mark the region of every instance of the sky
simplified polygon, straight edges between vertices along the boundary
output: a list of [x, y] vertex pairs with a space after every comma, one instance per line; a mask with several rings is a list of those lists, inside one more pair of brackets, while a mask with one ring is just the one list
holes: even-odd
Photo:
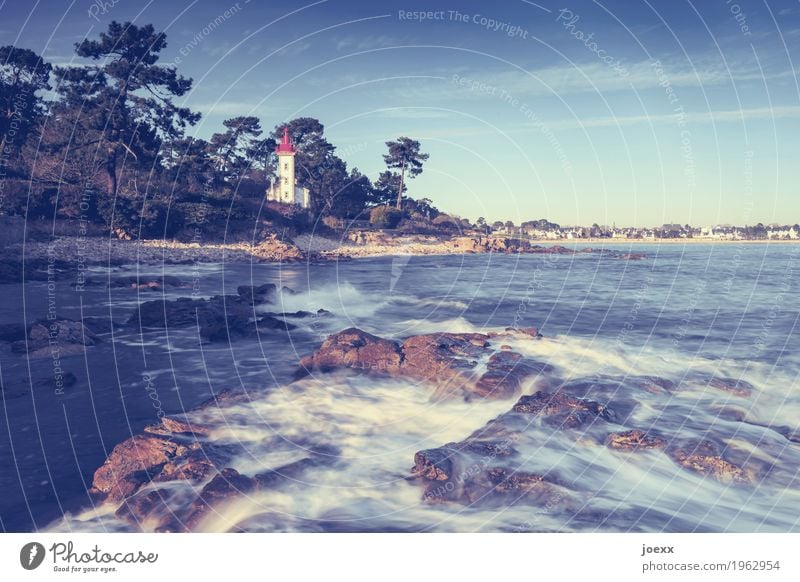
[[317, 117], [326, 126], [326, 135], [349, 165], [374, 178], [382, 171], [386, 141], [403, 135], [419, 140], [430, 157], [421, 175], [408, 183], [411, 197], [429, 197], [440, 209], [473, 219], [522, 221], [543, 218], [565, 225], [588, 224], [647, 226], [674, 223], [701, 225], [800, 222], [800, 88], [795, 67], [800, 61], [800, 3], [796, 0], [613, 0], [402, 1], [319, 0], [282, 2], [189, 0], [0, 1], [0, 45], [10, 44], [34, 50], [52, 63], [65, 66], [85, 63], [74, 54], [74, 44], [84, 38], [96, 38], [112, 20], [152, 25], [166, 33], [168, 44], [160, 59], [194, 80], [193, 90], [177, 101], [204, 114], [193, 132], [204, 139], [221, 129], [224, 118], [256, 114], [266, 128], [299, 116]]

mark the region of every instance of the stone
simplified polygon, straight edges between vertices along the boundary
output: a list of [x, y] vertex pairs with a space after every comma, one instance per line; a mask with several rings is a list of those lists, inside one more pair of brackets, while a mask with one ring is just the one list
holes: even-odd
[[249, 305], [259, 305], [272, 303], [276, 295], [277, 289], [276, 285], [271, 283], [267, 283], [259, 286], [238, 286], [237, 292], [242, 301]]
[[186, 454], [192, 449], [188, 446], [167, 438], [145, 435], [136, 435], [116, 445], [102, 466], [95, 471], [92, 484], [93, 492], [103, 494], [113, 501], [119, 501], [135, 493], [139, 488], [148, 483], [171, 461]]
[[709, 440], [689, 441], [683, 445], [670, 449], [668, 453], [680, 466], [696, 473], [713, 478], [724, 483], [752, 483], [754, 476], [743, 468], [725, 459], [719, 445]]
[[740, 379], [712, 377], [707, 384], [709, 387], [717, 389], [739, 397], [746, 398], [750, 397], [755, 389], [753, 385]]
[[399, 345], [392, 341], [383, 339], [356, 328], [350, 328], [328, 337], [319, 349], [310, 356], [303, 357], [300, 363], [302, 370], [306, 373], [313, 371], [327, 372], [342, 368], [346, 368], [390, 374], [397, 373], [400, 368], [402, 357]]
[[633, 451], [657, 449], [664, 449], [667, 444], [666, 440], [660, 437], [645, 432], [640, 430], [631, 430], [622, 432], [609, 434], [606, 440], [607, 447], [617, 450], [628, 451]]
[[28, 331], [28, 339], [16, 341], [12, 345], [12, 351], [16, 353], [27, 353], [30, 358], [37, 358], [52, 357], [55, 352], [59, 357], [84, 353], [85, 347], [95, 345], [100, 338], [81, 322], [65, 319], [56, 319], [54, 320], [41, 320], [33, 324]]
[[522, 396], [512, 409], [513, 412], [542, 416], [546, 424], [560, 428], [575, 428], [590, 424], [599, 419], [611, 422], [616, 422], [616, 414], [614, 410], [595, 401], [578, 398], [562, 392], [548, 393], [539, 391], [532, 395]]

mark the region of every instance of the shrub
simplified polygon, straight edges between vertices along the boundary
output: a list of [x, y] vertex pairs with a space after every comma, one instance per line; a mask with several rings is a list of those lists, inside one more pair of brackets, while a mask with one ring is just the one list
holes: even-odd
[[370, 211], [370, 223], [379, 228], [394, 229], [405, 215], [401, 210], [388, 206], [377, 206]]

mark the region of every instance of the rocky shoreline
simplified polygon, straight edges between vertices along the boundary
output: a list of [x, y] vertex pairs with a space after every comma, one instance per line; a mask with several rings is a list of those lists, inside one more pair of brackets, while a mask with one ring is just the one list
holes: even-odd
[[[316, 381], [322, 390], [328, 374], [350, 373], [375, 378], [399, 378], [428, 392], [431, 402], [460, 398], [471, 402], [508, 401], [508, 410], [462, 440], [419, 451], [409, 461], [408, 481], [419, 484], [419, 504], [497, 508], [532, 505], [548, 512], [566, 512], [573, 520], [600, 523], [611, 516], [588, 509], [582, 499], [595, 494], [585, 483], [572, 481], [559, 474], [558, 466], [547, 472], [531, 472], [525, 465], [524, 445], [543, 431], [574, 446], [603, 447], [617, 455], [664, 455], [681, 470], [732, 487], [753, 487], [770, 478], [780, 479], [768, 463], [727, 444], [725, 436], [710, 429], [703, 439], [690, 438], [669, 426], [636, 426], [632, 420], [639, 391], [678, 393], [684, 388], [658, 377], [592, 378], [563, 382], [551, 364], [524, 356], [518, 347], [543, 339], [535, 329], [509, 329], [488, 333], [435, 333], [410, 336], [401, 341], [382, 338], [353, 327], [329, 336], [313, 353], [300, 359], [295, 382]], [[226, 504], [262, 491], [280, 491], [297, 480], [308, 481], [314, 473], [341, 462], [336, 446], [321, 444], [306, 445], [302, 458], [249, 475], [231, 466], [232, 459], [245, 452], [240, 446], [214, 443], [215, 424], [209, 418], [229, 414], [249, 405], [249, 395], [224, 393], [195, 410], [174, 418], [168, 417], [116, 446], [103, 465], [94, 472], [91, 491], [99, 501], [113, 504], [116, 516], [134, 527], [163, 532], [200, 530], [207, 516], [225, 509]], [[748, 398], [755, 388], [733, 378], [705, 378], [706, 389]], [[520, 389], [535, 380], [533, 393], [523, 394]], [[172, 483], [185, 484], [179, 495]]]
[[[49, 242], [34, 241], [21, 245], [13, 245], [8, 249], [12, 256], [24, 256], [26, 261], [36, 266], [48, 262], [65, 268], [75, 264], [112, 266], [132, 264], [144, 265], [243, 262], [285, 263], [331, 261], [398, 255], [454, 255], [495, 253], [502, 254], [550, 254], [573, 255], [593, 253], [616, 259], [635, 260], [646, 257], [643, 253], [597, 248], [571, 249], [560, 245], [544, 246], [520, 239], [489, 236], [461, 236], [449, 237], [387, 235], [379, 232], [354, 233], [350, 239], [337, 240], [313, 235], [300, 235], [292, 239], [273, 236], [256, 243], [186, 243], [168, 240], [122, 240], [103, 237], [61, 237]], [[6, 264], [15, 259], [5, 259]], [[3, 277], [7, 281], [14, 277]]]

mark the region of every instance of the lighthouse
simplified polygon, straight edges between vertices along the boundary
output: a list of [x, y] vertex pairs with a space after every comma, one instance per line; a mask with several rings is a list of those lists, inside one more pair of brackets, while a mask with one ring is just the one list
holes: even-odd
[[309, 208], [309, 189], [297, 186], [295, 175], [295, 159], [296, 149], [289, 135], [288, 126], [283, 131], [282, 140], [275, 150], [278, 160], [278, 179], [267, 192], [267, 200], [287, 204], [296, 204], [304, 208]]

